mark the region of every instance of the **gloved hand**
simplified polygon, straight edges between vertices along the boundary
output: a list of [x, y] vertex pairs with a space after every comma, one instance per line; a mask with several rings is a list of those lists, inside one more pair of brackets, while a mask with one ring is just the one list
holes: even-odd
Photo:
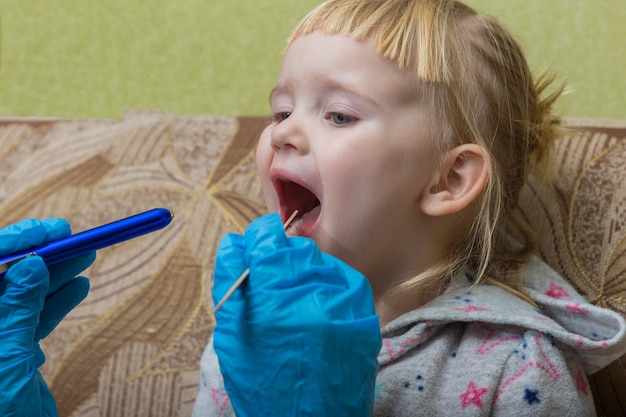
[[[51, 266], [49, 270], [40, 257], [35, 256], [24, 259], [9, 268], [0, 285], [0, 416], [57, 416], [56, 403], [38, 369], [46, 361], [38, 342], [49, 334], [66, 315], [85, 298], [89, 289], [89, 281], [83, 277], [74, 278], [95, 260], [95, 252]], [[63, 219], [51, 218], [43, 220], [27, 219], [0, 230], [0, 255], [12, 253], [71, 234], [69, 223]]]
[[378, 318], [374, 311], [373, 296], [369, 284], [363, 275], [336, 258], [319, 251], [314, 241], [300, 237], [287, 238], [278, 216], [271, 213], [251, 223], [244, 235], [229, 234], [222, 240], [217, 255], [214, 279], [213, 298], [216, 304], [246, 268], [250, 268], [249, 277], [216, 314], [217, 324], [214, 333], [214, 345], [229, 398], [238, 417], [281, 416], [372, 416], [375, 380], [378, 367], [377, 358], [382, 343]]

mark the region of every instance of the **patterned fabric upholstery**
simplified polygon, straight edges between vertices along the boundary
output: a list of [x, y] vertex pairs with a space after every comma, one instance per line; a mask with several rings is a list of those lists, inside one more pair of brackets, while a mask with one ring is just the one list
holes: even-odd
[[[568, 119], [568, 125], [576, 129], [572, 134], [557, 141], [555, 152], [556, 162], [549, 181], [550, 187], [545, 186], [546, 179], [531, 178], [524, 188], [521, 198], [523, 215], [534, 228], [539, 231], [540, 247], [540, 256], [572, 283], [577, 290], [594, 304], [610, 308], [626, 316], [626, 122], [577, 119]], [[590, 381], [599, 415], [617, 416], [626, 414], [626, 355], [594, 375]]]
[[[221, 236], [230, 231], [243, 230], [250, 220], [264, 213], [261, 190], [255, 175], [254, 146], [268, 119], [260, 117], [180, 116], [158, 111], [131, 111], [118, 121], [21, 118], [0, 118], [0, 216], [2, 226], [26, 217], [67, 217], [76, 232], [154, 207], [168, 207], [176, 215], [169, 228], [100, 251], [94, 265], [85, 273], [93, 280], [90, 295], [42, 344], [48, 359], [42, 370], [56, 398], [61, 416], [189, 416], [197, 390], [199, 358], [212, 330], [210, 291], [215, 250]], [[541, 256], [573, 283], [579, 291], [593, 302], [626, 313], [626, 122], [571, 119], [567, 123], [581, 128], [580, 133], [558, 140], [553, 188], [539, 190], [540, 179], [531, 179], [524, 190], [522, 213], [541, 233]], [[591, 378], [599, 414], [620, 415], [626, 411], [626, 356]]]

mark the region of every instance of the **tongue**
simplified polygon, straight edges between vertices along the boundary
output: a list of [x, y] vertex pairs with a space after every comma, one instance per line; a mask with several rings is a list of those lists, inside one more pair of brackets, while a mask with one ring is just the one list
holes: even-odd
[[321, 209], [319, 205], [308, 212], [301, 217], [296, 220], [288, 227], [287, 234], [290, 236], [310, 236], [312, 227], [319, 216]]
[[305, 233], [310, 230], [310, 229], [313, 225], [319, 216], [321, 208], [321, 207], [322, 206], [318, 205], [311, 210], [303, 215], [301, 220], [302, 222], [301, 226], [303, 230]]

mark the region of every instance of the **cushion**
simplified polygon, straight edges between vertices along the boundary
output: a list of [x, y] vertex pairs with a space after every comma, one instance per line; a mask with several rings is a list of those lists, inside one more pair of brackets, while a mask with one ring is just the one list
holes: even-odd
[[[571, 134], [557, 140], [555, 148], [555, 162], [549, 179], [530, 177], [521, 194], [521, 212], [535, 230], [539, 230], [540, 255], [546, 262], [572, 283], [577, 290], [594, 304], [615, 310], [626, 316], [626, 121], [612, 121], [593, 119], [565, 119], [567, 125], [572, 128]], [[626, 354], [606, 368], [591, 376], [590, 383], [599, 415], [624, 415], [626, 411]]]
[[[76, 232], [156, 207], [168, 207], [175, 215], [171, 225], [163, 230], [101, 250], [94, 265], [85, 273], [93, 284], [89, 295], [41, 345], [48, 356], [42, 371], [54, 393], [61, 416], [155, 416], [190, 415], [199, 382], [198, 364], [213, 327], [211, 291], [212, 270], [217, 244], [224, 233], [244, 230], [248, 222], [266, 212], [254, 165], [254, 147], [268, 118], [212, 115], [184, 116], [158, 111], [128, 111], [121, 120], [85, 120], [0, 117], [0, 216], [3, 225], [28, 217], [58, 216], [67, 218]], [[553, 188], [539, 190], [540, 179], [532, 178], [524, 188], [521, 212], [533, 225], [541, 229], [541, 256], [573, 283], [578, 290], [593, 302], [626, 314], [626, 215], [626, 140], [626, 122], [568, 119], [568, 124], [581, 130], [557, 142]], [[623, 357], [590, 379], [599, 414], [617, 415], [626, 411], [626, 371]], [[213, 401], [223, 401], [217, 394]]]

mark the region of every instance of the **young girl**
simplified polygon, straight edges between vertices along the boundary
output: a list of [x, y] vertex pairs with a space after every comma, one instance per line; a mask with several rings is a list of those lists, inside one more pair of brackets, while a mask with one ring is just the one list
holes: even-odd
[[[331, 0], [318, 7], [302, 21], [290, 38], [277, 84], [269, 95], [274, 119], [263, 133], [257, 151], [258, 170], [271, 214], [251, 222], [244, 235], [230, 234], [222, 240], [216, 261], [213, 294], [217, 305], [240, 276], [248, 277], [216, 313], [217, 326], [201, 361], [202, 378], [194, 411], [195, 416], [270, 416], [595, 415], [587, 376], [626, 352], [626, 324], [619, 314], [590, 305], [550, 268], [533, 256], [534, 236], [513, 211], [528, 172], [546, 163], [558, 124], [549, 111], [559, 92], [540, 98], [550, 83], [532, 78], [520, 48], [494, 19], [479, 15], [463, 4], [448, 0]], [[76, 275], [94, 261], [93, 254], [48, 269], [38, 256], [25, 259], [7, 269], [0, 290], [0, 415], [57, 415], [54, 400], [37, 369], [45, 360], [38, 344], [86, 294], [89, 281]], [[69, 224], [59, 219], [25, 221], [0, 230], [0, 255], [69, 234]], [[282, 224], [297, 210], [297, 218], [284, 229]]]
[[[244, 235], [228, 235], [221, 244], [216, 263], [213, 294], [216, 304], [245, 269], [250, 276], [216, 314], [217, 327], [202, 360], [202, 379], [194, 414], [200, 416], [237, 415], [385, 416], [450, 415], [594, 415], [594, 406], [586, 377], [624, 353], [626, 327], [621, 315], [590, 305], [545, 264], [532, 255], [536, 243], [531, 231], [513, 211], [529, 170], [545, 166], [559, 121], [549, 112], [560, 91], [544, 96], [550, 80], [532, 77], [520, 47], [497, 21], [458, 2], [445, 0], [329, 0], [303, 19], [289, 40], [278, 80], [269, 97], [274, 119], [261, 136], [257, 152], [257, 165], [266, 200], [272, 214], [252, 222]], [[299, 215], [285, 233], [281, 224], [297, 209]]]

